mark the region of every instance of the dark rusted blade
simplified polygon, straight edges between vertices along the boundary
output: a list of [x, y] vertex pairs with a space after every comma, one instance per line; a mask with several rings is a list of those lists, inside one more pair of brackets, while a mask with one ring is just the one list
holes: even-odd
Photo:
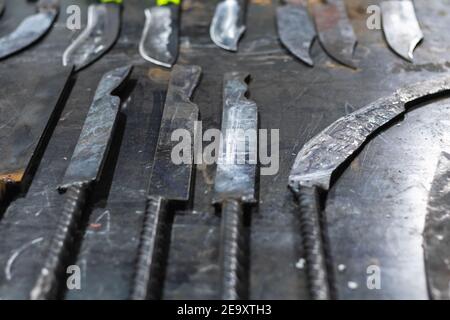
[[[189, 199], [193, 166], [195, 127], [196, 122], [199, 116], [198, 106], [191, 102], [190, 98], [199, 81], [201, 73], [201, 67], [190, 65], [175, 65], [172, 70], [161, 123], [157, 148], [154, 160], [149, 192], [150, 195], [163, 197], [168, 200], [173, 200], [186, 201]], [[178, 140], [172, 142], [172, 133], [178, 129], [189, 136], [182, 139], [191, 139], [191, 144], [190, 148], [191, 156], [187, 163], [179, 163], [171, 156], [175, 146], [179, 144]]]
[[0, 17], [3, 13], [5, 8], [5, 5], [4, 0], [0, 0]]

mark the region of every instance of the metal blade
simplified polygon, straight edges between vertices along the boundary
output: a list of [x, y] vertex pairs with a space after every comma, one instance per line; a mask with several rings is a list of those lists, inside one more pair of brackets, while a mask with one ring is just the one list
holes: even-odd
[[118, 89], [126, 80], [130, 75], [132, 68], [131, 66], [126, 66], [111, 71], [104, 75], [101, 80], [97, 89], [71, 160], [59, 189], [63, 191], [71, 186], [79, 184], [88, 184], [96, 181], [99, 176], [108, 151], [120, 106], [120, 98], [114, 95], [114, 91]]
[[237, 51], [238, 42], [245, 30], [245, 12], [246, 0], [224, 0], [217, 5], [213, 19], [210, 28], [210, 36], [212, 40], [217, 46], [230, 51]]
[[98, 59], [112, 47], [117, 39], [120, 29], [120, 5], [113, 3], [100, 4], [90, 5], [88, 9], [88, 19], [87, 26], [79, 36], [66, 50], [63, 55], [63, 66], [74, 65], [76, 70], [86, 67]]
[[393, 51], [406, 60], [412, 62], [413, 60], [413, 52], [416, 47], [424, 37], [417, 19], [412, 1], [406, 0], [401, 1], [384, 1], [381, 3], [382, 15], [382, 21], [383, 31], [388, 44]]
[[249, 203], [256, 201], [255, 192], [255, 183], [257, 163], [257, 145], [258, 113], [256, 103], [244, 97], [248, 89], [246, 82], [249, 75], [245, 73], [232, 72], [226, 74], [224, 78], [224, 93], [222, 127], [222, 133], [224, 137], [220, 147], [215, 182], [213, 203], [220, 203], [227, 199], [231, 199], [238, 200]]
[[285, 47], [294, 55], [309, 66], [313, 66], [314, 64], [310, 56], [309, 52], [316, 35], [313, 23], [305, 6], [301, 5], [289, 4], [277, 7], [277, 24], [280, 40]]
[[0, 17], [3, 13], [5, 8], [5, 5], [4, 0], [0, 0]]
[[439, 300], [450, 300], [450, 275], [449, 271], [450, 253], [450, 157], [450, 153], [443, 152], [440, 158], [430, 191], [428, 205], [428, 212], [425, 223], [424, 239], [425, 262], [429, 291], [432, 299]]
[[321, 44], [328, 55], [340, 63], [352, 68], [356, 68], [356, 62], [353, 58], [354, 51], [357, 43], [357, 39], [352, 26], [347, 15], [345, 5], [341, 0], [328, 0], [326, 4], [322, 3], [317, 3], [314, 7], [313, 14], [319, 39]]
[[297, 156], [289, 177], [289, 186], [296, 192], [302, 187], [319, 187], [325, 190], [329, 189], [333, 173], [364, 145], [367, 139], [383, 126], [389, 123], [394, 119], [406, 112], [406, 106], [410, 107], [416, 103], [450, 91], [450, 78], [449, 76], [416, 84], [412, 86], [398, 90], [390, 96], [376, 101], [336, 121], [304, 145]]
[[57, 16], [59, 9], [59, 1], [55, 0], [40, 0], [37, 5], [38, 9], [38, 13], [28, 17], [22, 21], [20, 25], [11, 33], [1, 38], [0, 39], [0, 59], [5, 58], [17, 52], [22, 50], [36, 42], [47, 33], [53, 24]]
[[172, 71], [165, 103], [154, 161], [149, 191], [149, 194], [155, 196], [161, 196], [168, 200], [173, 200], [186, 201], [189, 199], [193, 166], [193, 139], [191, 146], [191, 161], [188, 163], [176, 164], [171, 156], [174, 148], [180, 142], [171, 140], [172, 133], [176, 130], [186, 130], [185, 132], [189, 133], [191, 140], [195, 135], [195, 125], [199, 115], [198, 107], [189, 100], [199, 81], [201, 73], [201, 67], [192, 65], [188, 66], [175, 65]]
[[159, 6], [150, 8], [145, 10], [146, 21], [139, 46], [139, 50], [141, 55], [144, 59], [153, 63], [159, 65], [169, 68], [175, 63], [178, 53], [179, 21], [179, 6], [170, 5], [168, 6]]

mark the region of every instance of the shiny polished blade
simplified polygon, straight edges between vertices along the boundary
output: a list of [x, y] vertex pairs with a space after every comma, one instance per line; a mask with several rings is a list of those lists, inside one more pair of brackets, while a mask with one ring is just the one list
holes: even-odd
[[406, 60], [412, 62], [413, 60], [413, 52], [416, 47], [424, 37], [417, 19], [412, 1], [408, 0], [404, 0], [402, 1], [384, 1], [381, 3], [383, 32], [390, 47], [393, 51]]
[[238, 43], [246, 28], [245, 25], [245, 20], [246, 0], [224, 0], [217, 5], [214, 16], [211, 23], [210, 30], [210, 36], [213, 42], [218, 46], [226, 50], [233, 51], [237, 51], [238, 47]]
[[179, 20], [179, 6], [170, 5], [168, 6], [163, 6], [153, 7], [145, 10], [145, 14], [146, 20], [139, 46], [139, 50], [141, 55], [144, 59], [153, 63], [159, 65], [169, 68], [175, 63], [178, 54]]
[[5, 58], [15, 53], [24, 49], [33, 44], [43, 37], [50, 29], [56, 19], [59, 9], [59, 1], [55, 0], [40, 0], [37, 5], [38, 13], [25, 18], [13, 32], [1, 38], [0, 39], [0, 59]]
[[248, 91], [248, 87], [246, 81], [249, 76], [247, 73], [235, 72], [225, 74], [224, 79], [222, 129], [223, 141], [221, 140], [214, 189], [214, 194], [213, 203], [220, 203], [227, 199], [233, 199], [248, 203], [256, 202], [255, 189], [257, 162], [258, 111], [256, 103], [246, 98], [245, 95]]
[[63, 55], [63, 66], [74, 65], [76, 70], [86, 67], [98, 59], [108, 51], [114, 44], [119, 34], [121, 17], [121, 9], [120, 4], [110, 3], [100, 4], [90, 5], [88, 9], [88, 19], [87, 26], [74, 42], [66, 49]]

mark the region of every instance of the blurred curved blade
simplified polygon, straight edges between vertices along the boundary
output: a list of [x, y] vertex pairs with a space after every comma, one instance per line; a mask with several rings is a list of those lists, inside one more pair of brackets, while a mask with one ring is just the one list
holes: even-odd
[[233, 51], [237, 51], [238, 42], [246, 28], [244, 23], [245, 7], [246, 2], [242, 0], [224, 0], [217, 5], [214, 16], [211, 23], [210, 30], [210, 36], [213, 42], [218, 46], [226, 50]]
[[316, 35], [313, 23], [309, 15], [306, 7], [302, 5], [287, 4], [277, 8], [277, 24], [280, 40], [285, 47], [294, 55], [309, 66], [313, 66], [314, 64], [309, 53], [310, 49]]
[[139, 47], [140, 54], [144, 59], [153, 63], [159, 65], [169, 68], [175, 63], [178, 53], [179, 15], [179, 6], [168, 5], [170, 6], [163, 6], [153, 7], [145, 10], [145, 14], [146, 20]]
[[5, 5], [4, 0], [0, 0], [0, 16], [2, 15], [5, 8]]
[[98, 59], [110, 49], [114, 44], [119, 34], [120, 28], [120, 4], [108, 3], [106, 4], [100, 4], [90, 5], [88, 9], [88, 21], [87, 26], [74, 42], [67, 48], [63, 55], [63, 66], [74, 65], [76, 70], [86, 67]]
[[413, 52], [416, 47], [424, 37], [416, 16], [413, 3], [410, 1], [406, 0], [404, 1], [385, 1], [381, 3], [382, 15], [382, 25], [386, 40], [391, 49], [397, 54], [406, 60], [412, 62], [413, 60]]
[[[40, 1], [38, 5], [39, 9], [39, 12], [24, 19], [18, 27], [11, 33], [1, 38], [0, 39], [0, 59], [7, 57], [31, 45], [37, 41], [47, 33], [55, 20], [58, 13], [59, 6], [56, 2], [52, 6], [46, 7], [39, 7]], [[45, 1], [41, 2], [45, 4]]]
[[345, 4], [340, 0], [328, 0], [327, 4], [319, 3], [314, 6], [313, 13], [319, 39], [321, 44], [328, 55], [340, 63], [352, 68], [356, 68], [356, 62], [353, 58], [354, 51], [357, 43], [357, 39], [352, 26], [347, 15]]

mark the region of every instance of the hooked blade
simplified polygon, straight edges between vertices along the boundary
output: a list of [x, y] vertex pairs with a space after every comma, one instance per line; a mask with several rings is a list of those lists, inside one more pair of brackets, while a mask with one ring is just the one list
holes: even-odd
[[445, 77], [423, 82], [398, 90], [390, 96], [378, 100], [350, 114], [339, 119], [305, 144], [297, 156], [289, 177], [289, 185], [295, 193], [302, 187], [318, 187], [327, 191], [330, 187], [333, 173], [355, 153], [360, 149], [369, 137], [382, 127], [406, 112], [406, 106], [411, 105], [418, 101], [445, 93], [450, 92], [450, 77]]
[[17, 28], [11, 33], [1, 38], [0, 39], [0, 59], [5, 58], [17, 52], [22, 50], [36, 42], [47, 33], [53, 24], [57, 16], [59, 9], [59, 0], [39, 0], [37, 7], [39, 12], [26, 18], [25, 18]]
[[246, 81], [249, 76], [247, 73], [235, 72], [231, 72], [224, 75], [224, 91], [222, 129], [222, 133], [224, 137], [220, 144], [218, 161], [215, 182], [213, 203], [220, 203], [227, 199], [239, 200], [243, 202], [250, 203], [256, 202], [255, 191], [255, 187], [257, 160], [257, 145], [258, 113], [256, 103], [246, 98], [245, 95], [248, 89]]
[[63, 66], [74, 65], [77, 71], [86, 67], [98, 59], [112, 47], [117, 39], [120, 29], [120, 4], [112, 3], [105, 3], [103, 4], [96, 4], [88, 6], [88, 19], [87, 26], [77, 38], [65, 51], [63, 55]]
[[384, 1], [381, 3], [383, 32], [390, 48], [401, 57], [410, 62], [413, 62], [413, 52], [416, 47], [424, 37], [417, 19], [412, 1], [408, 0], [402, 1]]
[[199, 111], [197, 105], [191, 102], [190, 98], [199, 81], [202, 69], [198, 66], [190, 65], [185, 66], [175, 65], [172, 71], [165, 103], [154, 161], [149, 192], [153, 196], [161, 196], [168, 200], [173, 200], [186, 201], [189, 199], [193, 166], [193, 157], [194, 143], [191, 144], [191, 155], [189, 163], [178, 163], [176, 159], [172, 159], [172, 152], [179, 143], [178, 141], [172, 141], [172, 133], [176, 130], [183, 130], [190, 138], [195, 137], [196, 132], [196, 122], [199, 116]]
[[102, 77], [97, 89], [75, 149], [59, 190], [63, 191], [74, 185], [94, 183], [99, 177], [112, 138], [112, 134], [120, 108], [120, 98], [114, 95], [114, 91], [122, 85], [130, 75], [132, 69], [131, 65], [110, 71]]
[[313, 13], [318, 36], [321, 44], [328, 55], [340, 63], [352, 68], [357, 68], [356, 63], [353, 58], [354, 51], [357, 43], [357, 39], [347, 14], [345, 4], [340, 0], [328, 0], [327, 3], [317, 3], [314, 7]]
[[226, 50], [233, 51], [237, 51], [238, 42], [245, 31], [245, 18], [246, 0], [224, 0], [217, 5], [214, 16], [211, 23], [210, 30], [210, 36], [213, 42], [218, 46]]
[[147, 9], [145, 9], [145, 14], [146, 20], [139, 46], [139, 50], [141, 55], [144, 59], [153, 63], [159, 65], [169, 68], [175, 63], [178, 54], [179, 16], [179, 6], [173, 5], [168, 5], [164, 6], [158, 6]]
[[309, 66], [313, 66], [314, 64], [309, 53], [313, 42], [316, 36], [316, 34], [313, 23], [305, 6], [296, 4], [286, 4], [277, 8], [277, 24], [279, 37], [282, 44], [294, 55]]

